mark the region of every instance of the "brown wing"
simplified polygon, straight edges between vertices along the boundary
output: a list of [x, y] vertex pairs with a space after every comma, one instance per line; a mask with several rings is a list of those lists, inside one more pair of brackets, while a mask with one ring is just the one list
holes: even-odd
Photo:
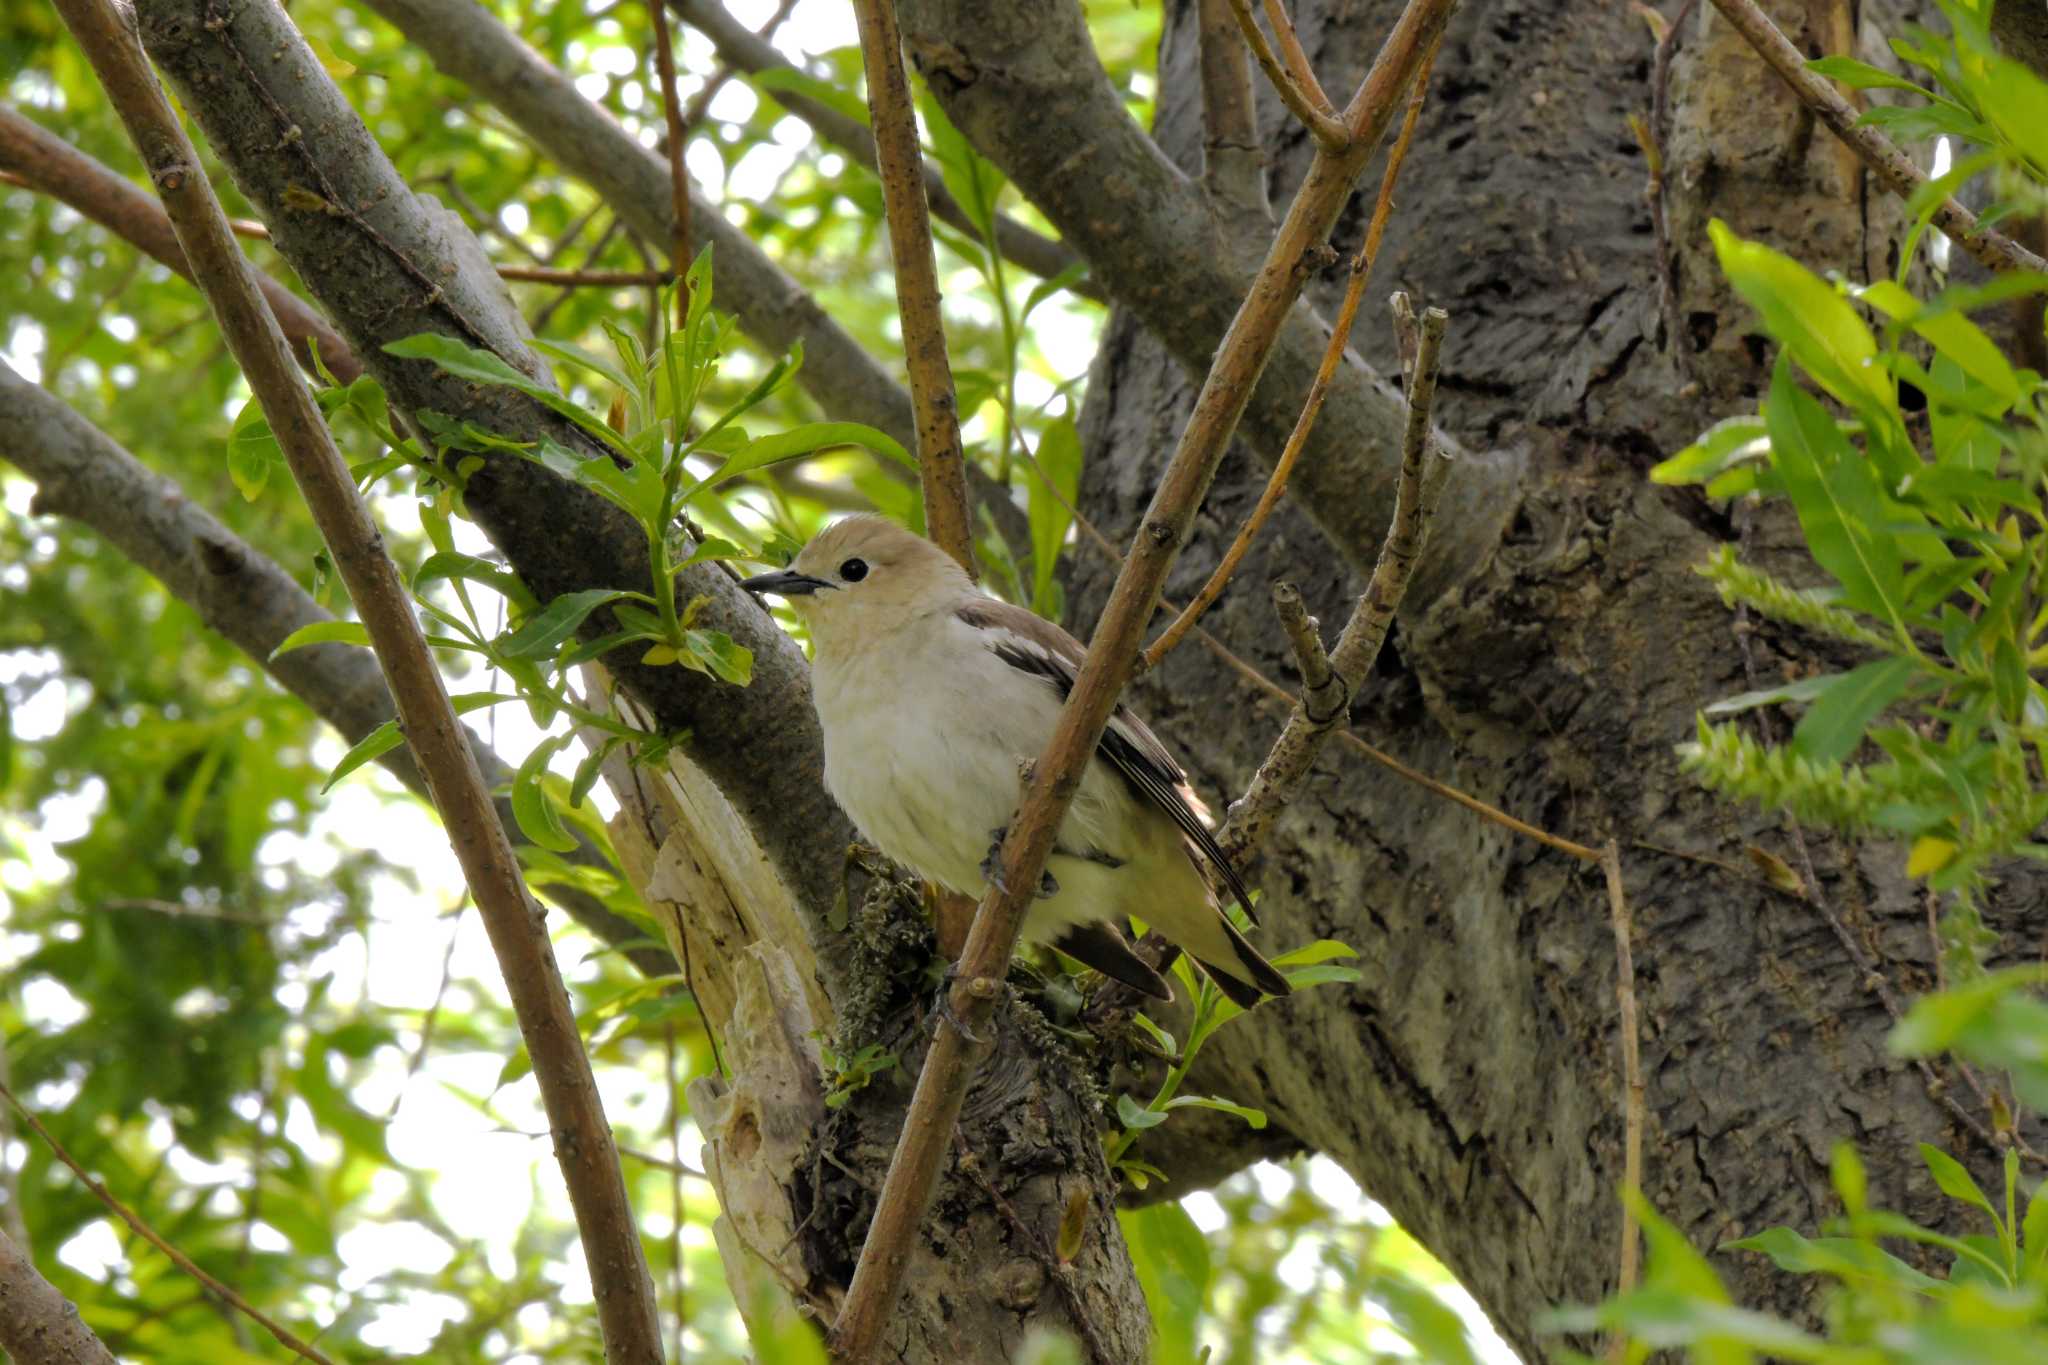
[[[1214, 867], [1253, 923], [1257, 923], [1246, 887], [1215, 839], [1181, 768], [1155, 734], [1137, 716], [1121, 705], [1117, 706], [1097, 750], [1141, 799], [1170, 817], [1201, 857]], [[1024, 609], [992, 599], [975, 599], [958, 608], [959, 619], [984, 632], [994, 653], [1006, 663], [1053, 686], [1063, 701], [1072, 689], [1085, 653], [1081, 644], [1060, 627]]]

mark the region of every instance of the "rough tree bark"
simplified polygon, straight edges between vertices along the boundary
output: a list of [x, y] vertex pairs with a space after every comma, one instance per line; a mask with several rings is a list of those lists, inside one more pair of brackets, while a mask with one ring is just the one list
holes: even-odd
[[[1681, 28], [1665, 139], [1679, 318], [1663, 320], [1644, 165], [1624, 118], [1650, 106], [1654, 46], [1638, 18], [1615, 6], [1471, 5], [1452, 24], [1377, 279], [1451, 311], [1455, 324], [1437, 416], [1469, 449], [1520, 455], [1524, 470], [1481, 554], [1411, 606], [1353, 714], [1358, 726], [1413, 765], [1578, 841], [1620, 840], [1634, 912], [1648, 1106], [1646, 1193], [1703, 1249], [1779, 1221], [1810, 1229], [1834, 1210], [1825, 1167], [1834, 1140], [1853, 1138], [1873, 1161], [1874, 1197], [1942, 1226], [1957, 1221], [1912, 1159], [1916, 1139], [1945, 1145], [1986, 1176], [1996, 1159], [1882, 1044], [1891, 1019], [1827, 921], [1833, 914], [1904, 996], [1929, 984], [1932, 955], [1923, 908], [1888, 849], [1844, 849], [1808, 834], [1822, 907], [1769, 892], [1758, 881], [1644, 849], [1639, 840], [1741, 863], [1753, 844], [1806, 868], [1795, 834], [1777, 819], [1719, 805], [1678, 772], [1674, 753], [1700, 705], [1747, 686], [1734, 620], [1690, 569], [1713, 544], [1740, 537], [1771, 568], [1800, 573], [1789, 528], [1648, 484], [1645, 469], [1761, 386], [1769, 369], [1752, 321], [1720, 284], [1701, 229], [1714, 214], [1816, 265], [1859, 276], [1888, 269], [1896, 212], [1704, 5]], [[1598, 872], [1484, 824], [1348, 757], [1331, 755], [1254, 870], [1274, 943], [1338, 936], [1363, 950], [1365, 982], [1263, 1008], [1218, 1036], [1203, 1088], [1257, 1099], [1298, 1142], [1336, 1158], [1457, 1271], [1507, 1336], [1534, 1360], [1546, 1351], [1531, 1324], [1549, 1304], [1598, 1299], [1614, 1282], [1622, 1133], [1613, 951]], [[1100, 261], [1096, 275], [1121, 302], [1090, 377], [1082, 506], [1114, 540], [1129, 533], [1194, 393], [1187, 340], [1157, 338], [1145, 300]], [[1267, 532], [1208, 625], [1277, 676], [1288, 661], [1262, 588], [1288, 576], [1329, 621], [1357, 589], [1356, 509], [1296, 505]], [[1245, 687], [1190, 646], [1138, 685], [1138, 700], [1209, 791], [1239, 791], [1271, 737], [1244, 722]], [[905, 5], [907, 40], [959, 125], [977, 133], [1045, 113], [1006, 105], [1031, 74], [983, 11], [926, 0]], [[1156, 137], [1186, 175], [1200, 172], [1194, 2], [1168, 4]], [[1290, 8], [1326, 85], [1355, 79], [1399, 5], [1303, 0]], [[1169, 592], [1192, 593], [1257, 495], [1264, 471], [1228, 465]], [[1272, 182], [1281, 193], [1308, 161], [1306, 138], [1261, 91]], [[1748, 1299], [1797, 1313], [1800, 1289], [1752, 1256], [1716, 1260]], [[1135, 282], [1173, 248], [1129, 207], [1115, 224]], [[1185, 1174], [1209, 1170], [1228, 1153], [1204, 1137], [1176, 1144], [1169, 1124], [1145, 1154]], [[1751, 645], [1766, 680], [1812, 660], [1810, 642], [1767, 629]], [[2016, 946], [2038, 938], [2044, 912], [2015, 887], [1992, 913]], [[1085, 553], [1074, 562], [1074, 614], [1086, 621], [1113, 570]], [[982, 145], [1030, 190], [1031, 166], [998, 136]], [[1392, 341], [1361, 328], [1359, 351], [1391, 370]], [[1361, 233], [1369, 203], [1356, 203], [1333, 237], [1342, 248]], [[1883, 32], [1866, 17], [1857, 55], [1883, 62]], [[1042, 190], [1079, 199], [1120, 191], [1082, 181]], [[1779, 4], [1777, 20], [1797, 35], [1806, 11]], [[1334, 273], [1314, 293], [1329, 308], [1343, 285]], [[1954, 1094], [1981, 1122], [1985, 1109], [1958, 1083]]]

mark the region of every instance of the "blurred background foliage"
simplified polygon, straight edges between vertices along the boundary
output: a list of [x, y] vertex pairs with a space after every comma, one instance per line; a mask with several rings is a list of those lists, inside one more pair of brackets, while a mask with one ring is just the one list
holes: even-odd
[[[6, 1079], [82, 1162], [197, 1262], [343, 1359], [598, 1360], [587, 1277], [492, 961], [435, 825], [375, 768], [319, 793], [343, 745], [144, 573], [79, 526], [33, 515], [31, 483], [0, 462], [0, 1011]], [[111, 234], [29, 190], [0, 184], [0, 353], [329, 600], [310, 520], [282, 478], [248, 500], [231, 483], [223, 451], [247, 392], [194, 289]], [[1491, 1335], [1450, 1277], [1327, 1162], [1247, 1171], [1217, 1191], [1129, 1216], [1166, 1361], [1369, 1360], [1475, 1358], [1467, 1324]], [[300, 0], [291, 12], [404, 177], [462, 214], [498, 263], [638, 271], [665, 264], [599, 201], [371, 13], [327, 0]], [[749, 1353], [708, 1229], [715, 1211], [679, 1087], [713, 1061], [688, 999], [557, 916], [558, 951], [582, 1014], [681, 1357], [736, 1361]], [[705, 39], [680, 28], [684, 99], [719, 81], [689, 142], [698, 185], [890, 367], [902, 367], [877, 181], [718, 63]], [[1070, 418], [1103, 312], [944, 231], [940, 258], [969, 448], [1057, 547], [1067, 521], [1030, 468], [1034, 451], [1069, 491], [1079, 464]], [[134, 1238], [9, 1115], [0, 1115], [0, 1219], [119, 1353], [160, 1363], [277, 1359], [277, 1348]], [[661, 120], [641, 5], [496, 2], [489, 7], [650, 144]], [[30, 4], [0, 18], [0, 77], [10, 104], [125, 176], [138, 176], [124, 133], [50, 9]], [[734, 517], [801, 537], [837, 510], [873, 506], [907, 517], [912, 495], [863, 456], [838, 455], [764, 472], [728, 500]], [[652, 290], [509, 286], [538, 335], [606, 354], [605, 320], [651, 334]], [[857, 102], [859, 60], [845, 6], [804, 0], [773, 37], [816, 80]], [[1140, 120], [1150, 122], [1158, 7], [1106, 3], [1089, 8], [1101, 56]], [[409, 568], [431, 551], [404, 473], [382, 486], [377, 505], [394, 551]], [[935, 150], [1009, 214], [1038, 220], [943, 127]], [[1058, 581], [995, 560], [994, 587], [1057, 615]], [[501, 756], [516, 764], [538, 736], [506, 707], [482, 723]], [[830, 417], [788, 388], [769, 423]], [[215, 164], [209, 168], [232, 216], [255, 216]], [[289, 269], [264, 242], [248, 242], [251, 259], [289, 282]], [[724, 379], [739, 385], [773, 358], [741, 353]], [[771, 20], [770, 5], [737, 5], [752, 27]], [[598, 412], [610, 395], [569, 389]], [[598, 888], [629, 909], [628, 886]]]

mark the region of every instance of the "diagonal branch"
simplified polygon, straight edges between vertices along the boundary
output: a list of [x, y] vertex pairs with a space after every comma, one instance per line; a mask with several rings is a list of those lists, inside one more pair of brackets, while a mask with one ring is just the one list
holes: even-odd
[[608, 1361], [659, 1363], [663, 1357], [652, 1283], [588, 1057], [537, 906], [532, 901], [398, 573], [253, 278], [190, 143], [151, 71], [135, 32], [108, 0], [59, 0], [58, 7], [127, 127], [231, 350], [259, 401], [357, 608], [392, 688], [404, 732], [428, 783], [504, 974], [549, 1119], [594, 1286]]
[[[175, 481], [154, 472], [72, 409], [0, 362], [0, 452], [38, 485], [30, 505], [31, 514], [62, 516], [90, 529], [144, 570], [352, 744], [395, 715], [389, 692], [370, 652], [346, 645], [320, 644], [272, 656], [278, 645], [303, 626], [335, 619], [280, 566], [200, 507]], [[589, 931], [613, 945], [644, 937], [644, 931], [574, 885], [555, 883], [543, 893]], [[379, 762], [416, 794], [426, 797], [426, 785], [406, 746], [381, 754]], [[675, 971], [672, 957], [649, 946], [629, 950], [628, 957], [650, 978]], [[470, 741], [488, 784], [495, 791], [507, 783], [511, 771], [471, 734]], [[609, 869], [609, 861], [585, 840], [565, 858], [579, 865]], [[516, 829], [508, 797], [497, 802], [500, 823]]]
[[1343, 120], [1339, 119], [1308, 64], [1287, 17], [1269, 0], [1268, 11], [1273, 14], [1286, 52], [1285, 60], [1278, 56], [1260, 28], [1253, 12], [1251, 0], [1230, 0], [1241, 34], [1281, 100], [1326, 151], [1341, 150], [1350, 134]]
[[[1869, 167], [1881, 183], [1902, 199], [1908, 199], [1927, 183], [1927, 175], [1879, 129], [1858, 124], [1859, 113], [1833, 84], [1807, 70], [1806, 59], [1752, 0], [1713, 0], [1715, 6], [1814, 114]], [[1996, 272], [2015, 270], [2048, 272], [2048, 261], [1994, 230], [1980, 226], [1975, 215], [1951, 197], [1943, 199], [1934, 209], [1933, 223], [1988, 268]]]
[[[0, 167], [18, 174], [28, 187], [50, 196], [114, 232], [188, 280], [193, 276], [170, 222], [154, 199], [124, 178], [5, 104], [0, 102]], [[310, 364], [309, 340], [318, 346], [322, 361], [341, 383], [352, 382], [362, 368], [345, 342], [319, 314], [279, 282], [264, 274], [257, 281], [302, 364]]]
[[[737, 69], [755, 77], [803, 73], [760, 35], [750, 31], [715, 0], [668, 0], [673, 10], [712, 42], [720, 57]], [[878, 166], [874, 136], [867, 125], [828, 104], [782, 82], [759, 81], [768, 96], [804, 122], [826, 143], [835, 146], [872, 171]], [[1081, 262], [1068, 246], [1037, 232], [1000, 213], [994, 219], [995, 242], [1002, 256], [1044, 279], [1056, 278]], [[970, 238], [979, 241], [982, 231], [949, 191], [937, 166], [922, 162], [922, 175], [933, 215]], [[1084, 279], [1068, 286], [1076, 293], [1099, 299], [1101, 293]]]
[[927, 535], [965, 568], [971, 578], [976, 576], [957, 401], [947, 350], [914, 105], [902, 57], [901, 40], [892, 0], [855, 0], [866, 74], [869, 108], [884, 199], [911, 394], [916, 416], [918, 458]]
[[114, 1365], [115, 1357], [82, 1319], [77, 1307], [39, 1273], [31, 1257], [5, 1233], [0, 1233], [0, 1324], [0, 1349], [21, 1365]]
[[1448, 19], [1454, 0], [1411, 0], [1344, 114], [1347, 141], [1343, 151], [1319, 151], [1223, 343], [1111, 593], [1049, 744], [1037, 761], [999, 856], [1002, 874], [982, 897], [949, 999], [955, 1020], [943, 1022], [926, 1058], [847, 1298], [831, 1337], [836, 1351], [857, 1364], [871, 1357], [899, 1292], [910, 1242], [922, 1221], [967, 1090], [972, 1052], [967, 1033], [990, 1016], [1027, 906], [1064, 817], [1134, 664], [1143, 634], [1170, 568], [1305, 278], [1298, 266], [1327, 233], [1389, 123], [1406, 86]]

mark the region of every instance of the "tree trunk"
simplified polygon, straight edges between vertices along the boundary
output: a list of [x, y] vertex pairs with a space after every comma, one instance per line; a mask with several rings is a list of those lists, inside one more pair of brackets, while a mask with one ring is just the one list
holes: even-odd
[[[1892, 1019], [1843, 934], [1902, 999], [1930, 985], [1935, 945], [1897, 849], [1845, 847], [1709, 797], [1678, 770], [1675, 753], [1703, 704], [1812, 665], [1811, 642], [1766, 625], [1749, 641], [1692, 566], [1716, 543], [1736, 539], [1766, 567], [1803, 576], [1795, 528], [1648, 483], [1646, 468], [1760, 389], [1770, 370], [1753, 321], [1720, 283], [1703, 231], [1714, 215], [1813, 264], [1861, 278], [1891, 269], [1896, 210], [1706, 5], [1678, 33], [1664, 146], [1679, 318], [1664, 319], [1643, 158], [1624, 119], [1651, 106], [1654, 40], [1621, 6], [1466, 6], [1448, 33], [1377, 273], [1376, 294], [1398, 287], [1452, 314], [1437, 416], [1470, 450], [1519, 452], [1525, 471], [1485, 561], [1408, 609], [1353, 714], [1357, 728], [1409, 764], [1543, 827], [1585, 843], [1619, 840], [1633, 919], [1647, 1094], [1645, 1194], [1703, 1250], [1779, 1222], [1809, 1230], [1837, 1211], [1826, 1177], [1832, 1143], [1855, 1140], [1872, 1163], [1873, 1198], [1954, 1232], [1959, 1221], [1922, 1172], [1912, 1143], [1942, 1144], [1986, 1177], [1998, 1159], [1883, 1043]], [[1359, 947], [1366, 980], [1261, 1009], [1219, 1034], [1199, 1087], [1261, 1104], [1293, 1138], [1336, 1159], [1457, 1272], [1507, 1336], [1533, 1360], [1546, 1354], [1533, 1322], [1550, 1305], [1599, 1299], [1616, 1280], [1623, 1103], [1611, 933], [1599, 869], [1515, 836], [1333, 748], [1254, 869], [1270, 948], [1333, 935]], [[1118, 541], [1129, 538], [1198, 381], [1126, 308], [1115, 314], [1087, 389], [1082, 510]], [[1295, 504], [1276, 516], [1207, 623], [1228, 645], [1283, 678], [1290, 658], [1263, 591], [1272, 578], [1294, 580], [1326, 622], [1340, 621], [1363, 582], [1324, 533], [1343, 514]], [[1191, 644], [1138, 684], [1135, 699], [1209, 793], [1240, 792], [1278, 724], [1249, 724], [1245, 685]], [[1332, 97], [1350, 91], [1400, 6], [1299, 0], [1294, 19]], [[1169, 4], [1155, 134], [1183, 171], [1199, 173], [1200, 123], [1193, 3]], [[1228, 462], [1168, 592], [1184, 601], [1205, 578], [1265, 480], [1262, 465]], [[947, 6], [912, 37], [948, 63], [938, 87], [967, 127], [977, 59], [971, 23]], [[1308, 141], [1263, 88], [1259, 106], [1275, 201], [1283, 203], [1309, 157]], [[1714, 1258], [1744, 1300], [1797, 1313], [1805, 1291], [1754, 1255]], [[1173, 1170], [1208, 1177], [1229, 1149], [1171, 1124], [1140, 1150]], [[1746, 869], [1757, 846], [1816, 881], [1812, 903], [1772, 891]], [[2047, 919], [2038, 899], [2008, 894], [1991, 917], [2014, 945], [2036, 941]], [[1071, 601], [1081, 623], [1101, 604], [1113, 568], [1077, 550]], [[1364, 318], [1353, 348], [1386, 374], [1395, 368], [1390, 335]], [[1332, 237], [1354, 250], [1371, 204], [1362, 195]], [[1339, 270], [1312, 291], [1327, 317], [1343, 285]], [[1883, 35], [1865, 26], [1858, 56], [1883, 62]], [[1986, 1106], [1959, 1086], [1964, 1111], [1984, 1122]], [[1805, 11], [1777, 6], [1795, 38]]]

